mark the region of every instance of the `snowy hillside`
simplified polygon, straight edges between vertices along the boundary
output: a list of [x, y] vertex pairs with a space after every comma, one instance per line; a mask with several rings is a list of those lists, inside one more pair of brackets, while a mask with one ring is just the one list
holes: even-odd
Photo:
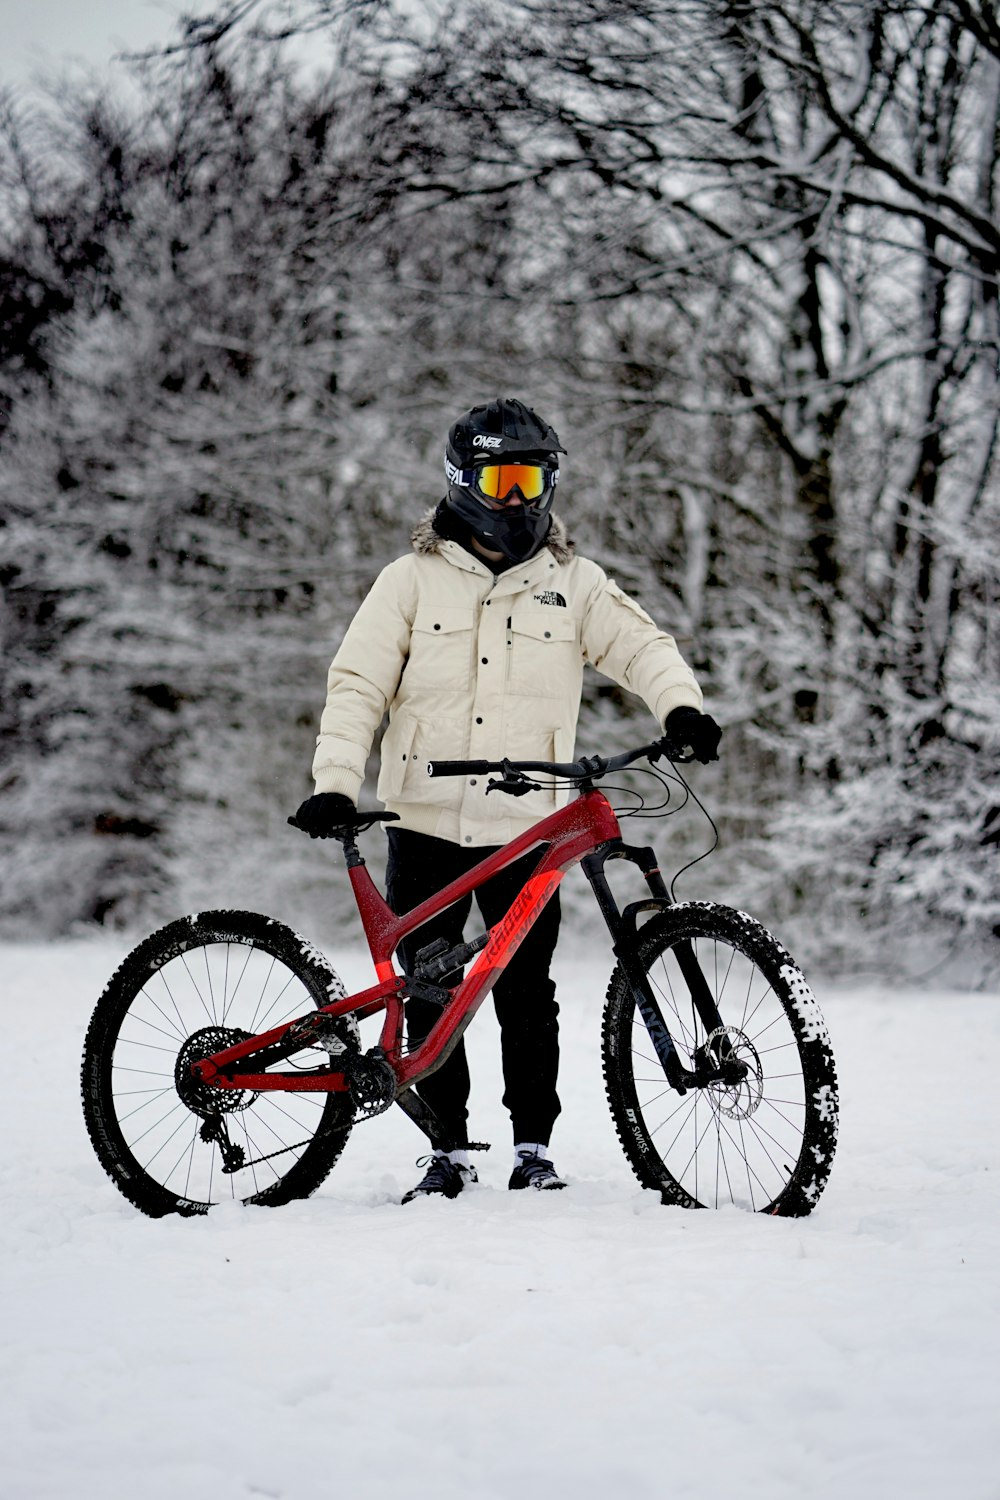
[[[803, 1222], [665, 1209], [635, 1185], [613, 1135], [599, 1077], [598, 1020], [606, 966], [602, 955], [566, 957], [559, 970], [564, 1021], [563, 1114], [554, 1142], [556, 1162], [573, 1184], [561, 1195], [508, 1194], [509, 1146], [501, 1110], [495, 1027], [487, 1008], [469, 1034], [476, 1084], [472, 1128], [495, 1145], [481, 1161], [481, 1187], [457, 1201], [399, 1205], [422, 1140], [398, 1111], [357, 1128], [341, 1163], [315, 1198], [277, 1210], [222, 1209], [203, 1220], [145, 1220], [104, 1179], [82, 1128], [77, 1076], [81, 1040], [93, 1001], [122, 952], [108, 944], [0, 949], [11, 1062], [2, 1102], [3, 1375], [0, 1408], [4, 1500], [220, 1500], [411, 1496], [411, 1500], [606, 1500], [606, 1496], [853, 1500], [897, 1496], [996, 1500], [1000, 1230], [1000, 1112], [994, 1062], [1000, 1037], [998, 996], [816, 987], [832, 1028], [842, 1078], [843, 1128], [838, 1164], [817, 1214]], [[347, 980], [368, 981], [366, 960], [339, 957]]]

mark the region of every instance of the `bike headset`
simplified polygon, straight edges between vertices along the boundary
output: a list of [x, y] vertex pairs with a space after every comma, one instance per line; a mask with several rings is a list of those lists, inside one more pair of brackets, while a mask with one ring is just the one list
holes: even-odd
[[[485, 405], [474, 407], [458, 418], [449, 431], [444, 465], [449, 487], [444, 506], [466, 525], [483, 547], [499, 552], [512, 563], [526, 562], [543, 547], [551, 525], [550, 512], [559, 475], [558, 454], [565, 452], [554, 429], [517, 398], [498, 398]], [[516, 496], [522, 503], [513, 506], [509, 503]]]

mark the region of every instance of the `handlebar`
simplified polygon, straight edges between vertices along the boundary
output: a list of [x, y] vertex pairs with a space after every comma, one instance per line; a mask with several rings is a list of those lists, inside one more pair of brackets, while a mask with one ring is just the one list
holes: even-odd
[[[534, 786], [528, 779], [529, 774], [541, 774], [584, 784], [614, 773], [643, 758], [653, 762], [664, 757], [675, 763], [686, 763], [695, 758], [690, 750], [666, 737], [612, 757], [595, 756], [568, 763], [537, 761], [447, 760], [427, 761], [427, 773], [432, 777], [501, 774], [503, 782], [491, 782], [488, 790], [502, 790], [514, 795], [523, 795]], [[399, 814], [388, 812], [351, 811], [340, 823], [311, 836], [349, 841], [345, 845], [350, 855], [350, 843], [357, 834], [380, 822], [397, 821]], [[293, 827], [302, 828], [295, 816], [289, 816], [286, 822]]]
[[654, 761], [663, 757], [684, 764], [694, 759], [693, 754], [665, 737], [633, 750], [612, 757], [594, 756], [571, 763], [553, 763], [542, 761], [435, 760], [427, 762], [427, 772], [430, 777], [522, 773], [536, 773], [554, 776], [566, 780], [587, 781], [618, 771], [643, 758]]

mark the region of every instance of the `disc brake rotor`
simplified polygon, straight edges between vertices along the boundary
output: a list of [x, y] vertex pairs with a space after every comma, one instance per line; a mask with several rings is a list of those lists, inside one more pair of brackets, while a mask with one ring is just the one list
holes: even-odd
[[732, 1119], [746, 1118], [756, 1111], [763, 1096], [763, 1073], [759, 1055], [748, 1037], [735, 1027], [722, 1026], [715, 1029], [706, 1038], [705, 1049], [715, 1054], [722, 1063], [731, 1061], [740, 1065], [741, 1079], [719, 1080], [709, 1085], [720, 1113]]

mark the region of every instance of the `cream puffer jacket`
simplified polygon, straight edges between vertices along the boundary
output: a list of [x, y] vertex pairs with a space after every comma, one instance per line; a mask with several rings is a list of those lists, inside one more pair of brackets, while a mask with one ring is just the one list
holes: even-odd
[[313, 768], [317, 792], [340, 792], [357, 802], [374, 736], [388, 709], [377, 795], [407, 828], [473, 847], [501, 844], [565, 803], [570, 793], [544, 789], [515, 800], [498, 793], [486, 797], [486, 778], [429, 778], [426, 768], [429, 759], [514, 759], [572, 760], [585, 662], [644, 699], [659, 724], [678, 705], [700, 708], [703, 695], [672, 639], [592, 561], [576, 555], [560, 521], [554, 519], [547, 544], [534, 558], [497, 575], [455, 541], [443, 539], [433, 530], [431, 511], [412, 534], [413, 551], [384, 568], [357, 612], [332, 663]]

